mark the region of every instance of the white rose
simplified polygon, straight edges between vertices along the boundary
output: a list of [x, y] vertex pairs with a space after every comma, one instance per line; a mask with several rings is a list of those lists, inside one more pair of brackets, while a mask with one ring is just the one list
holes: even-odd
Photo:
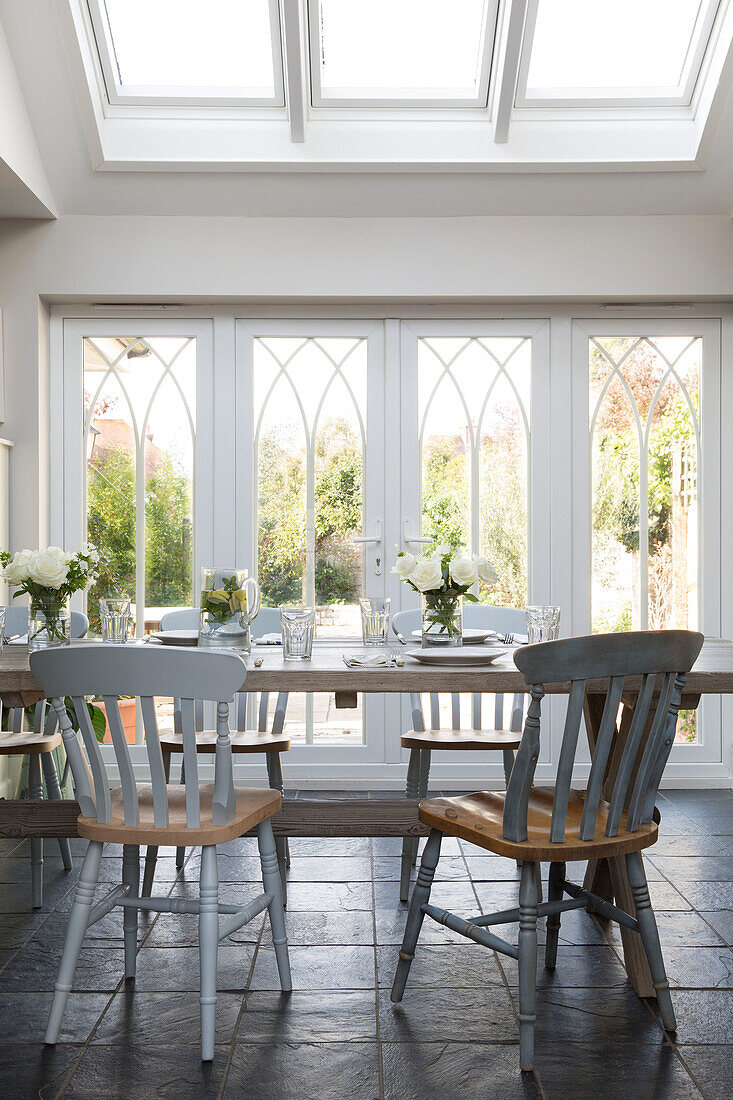
[[71, 562], [73, 555], [56, 546], [49, 546], [45, 552], [55, 558], [63, 564], [67, 565]]
[[432, 556], [433, 559], [438, 560], [451, 552], [451, 547], [447, 544], [440, 544], [434, 549]]
[[410, 575], [414, 569], [417, 562], [416, 556], [409, 552], [405, 552], [397, 557], [395, 564], [392, 568], [391, 572], [396, 575], [402, 580], [406, 580]]
[[46, 550], [38, 553], [34, 560], [30, 564], [28, 570], [30, 579], [41, 586], [56, 589], [60, 588], [65, 582], [68, 576], [68, 563], [62, 561], [55, 555]]
[[437, 590], [443, 587], [443, 577], [440, 562], [434, 559], [422, 559], [417, 562], [409, 578], [410, 582], [421, 592], [425, 592]]
[[474, 555], [474, 560], [477, 566], [479, 579], [487, 584], [495, 584], [498, 579], [498, 573], [488, 560], [488, 559], [479, 555]]
[[15, 553], [11, 561], [2, 571], [3, 578], [9, 583], [14, 585], [22, 583], [28, 579], [29, 575], [29, 565], [36, 555], [36, 552], [29, 549], [24, 549]]
[[455, 558], [449, 564], [449, 569], [450, 575], [454, 583], [459, 586], [469, 586], [473, 584], [478, 580], [479, 574], [477, 564], [469, 559], [465, 558]]

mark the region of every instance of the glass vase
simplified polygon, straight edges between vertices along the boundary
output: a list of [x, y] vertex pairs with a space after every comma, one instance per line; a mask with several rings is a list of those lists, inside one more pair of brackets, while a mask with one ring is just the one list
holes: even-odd
[[463, 645], [462, 626], [462, 597], [447, 597], [441, 592], [423, 594], [422, 601], [422, 647], [459, 647]]
[[204, 647], [233, 649], [243, 654], [251, 653], [251, 637], [250, 624], [260, 610], [260, 591], [257, 582], [249, 576], [247, 569], [219, 569], [204, 567], [201, 571], [201, 586], [200, 619], [198, 645]]
[[29, 606], [28, 645], [30, 651], [70, 644], [71, 635], [70, 628], [70, 613], [68, 599], [59, 599], [54, 594], [47, 597], [33, 597]]

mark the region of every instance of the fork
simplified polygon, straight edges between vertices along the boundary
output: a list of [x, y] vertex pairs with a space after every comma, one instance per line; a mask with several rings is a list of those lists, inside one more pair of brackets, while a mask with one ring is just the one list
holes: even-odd
[[509, 632], [502, 637], [500, 639], [501, 644], [508, 645], [513, 645], [515, 636], [514, 633]]

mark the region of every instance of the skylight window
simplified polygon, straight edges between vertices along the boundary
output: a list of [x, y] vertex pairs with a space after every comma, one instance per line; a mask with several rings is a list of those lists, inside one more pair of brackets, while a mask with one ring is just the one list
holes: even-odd
[[497, 5], [495, 0], [321, 0], [310, 0], [311, 71], [314, 106], [371, 106], [435, 106], [450, 105], [487, 106], [489, 72]]
[[283, 104], [277, 0], [105, 0], [96, 2], [89, 4], [98, 41], [101, 35], [106, 49], [100, 49], [110, 102], [243, 102], [249, 104]]
[[529, 0], [523, 54], [519, 77], [517, 106], [597, 106], [621, 104], [689, 104], [716, 13], [719, 0], [540, 0]]

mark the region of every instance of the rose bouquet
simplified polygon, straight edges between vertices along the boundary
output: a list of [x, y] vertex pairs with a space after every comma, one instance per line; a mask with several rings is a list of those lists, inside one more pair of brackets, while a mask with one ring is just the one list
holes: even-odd
[[17, 588], [14, 598], [26, 593], [30, 601], [28, 643], [31, 649], [44, 645], [60, 645], [69, 641], [68, 624], [68, 600], [73, 593], [86, 589], [97, 578], [101, 558], [93, 546], [72, 555], [58, 547], [52, 546], [42, 550], [23, 549], [11, 555], [7, 550], [0, 551], [1, 576], [9, 584]]
[[472, 559], [448, 545], [439, 545], [430, 557], [418, 556], [400, 549], [392, 572], [422, 596], [424, 604], [423, 617], [423, 644], [462, 645], [462, 624], [461, 601], [477, 603], [478, 599], [470, 590], [479, 580], [491, 585], [497, 581], [496, 571], [486, 558], [475, 554]]

